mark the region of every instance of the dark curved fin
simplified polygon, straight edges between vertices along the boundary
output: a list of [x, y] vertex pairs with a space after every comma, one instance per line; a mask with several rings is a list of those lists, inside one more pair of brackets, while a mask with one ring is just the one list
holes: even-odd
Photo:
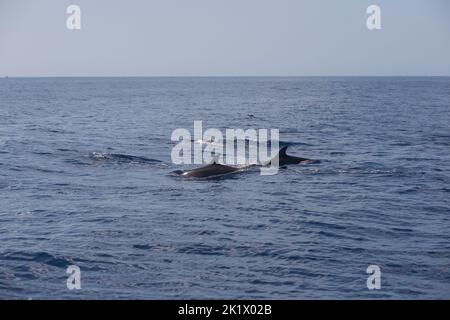
[[282, 157], [286, 157], [287, 155], [286, 153], [288, 146], [286, 146], [282, 148], [279, 150], [279, 156]]

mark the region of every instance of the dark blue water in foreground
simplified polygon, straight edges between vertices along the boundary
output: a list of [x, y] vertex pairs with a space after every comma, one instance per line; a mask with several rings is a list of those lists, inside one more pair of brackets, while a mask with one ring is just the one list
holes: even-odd
[[[450, 78], [141, 78], [13, 79], [0, 79], [0, 298], [40, 299], [59, 298], [270, 298], [277, 299], [300, 298], [450, 298]], [[275, 176], [262, 176], [257, 172], [249, 172], [226, 179], [207, 181], [184, 181], [169, 175], [170, 171], [186, 168], [171, 164], [171, 132], [177, 128], [186, 128], [193, 132], [193, 120], [204, 120], [204, 128], [280, 128], [281, 140], [292, 143], [290, 154], [321, 160], [318, 164], [288, 167]], [[382, 273], [382, 290], [369, 291], [366, 286], [366, 267], [371, 264], [380, 265]], [[72, 264], [80, 265], [82, 290], [72, 292], [66, 288], [66, 267]]]

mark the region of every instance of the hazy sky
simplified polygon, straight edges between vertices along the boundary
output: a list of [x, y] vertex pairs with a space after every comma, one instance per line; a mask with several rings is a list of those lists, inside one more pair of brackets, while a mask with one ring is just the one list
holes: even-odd
[[[446, 0], [214, 0], [129, 0], [125, 1], [99, 0], [0, 0], [0, 76], [84, 76], [237, 75], [450, 75], [450, 1]], [[77, 32], [66, 29], [66, 7], [71, 4], [80, 5], [82, 12], [82, 29]], [[366, 26], [366, 9], [371, 4], [380, 5], [382, 12], [382, 30], [369, 31]]]

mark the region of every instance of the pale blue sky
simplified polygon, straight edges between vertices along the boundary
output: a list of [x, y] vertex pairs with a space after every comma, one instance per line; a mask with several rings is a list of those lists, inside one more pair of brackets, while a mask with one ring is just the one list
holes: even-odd
[[[161, 76], [288, 75], [450, 75], [450, 1], [446, 0], [213, 0], [131, 0], [125, 1], [97, 0], [0, 0], [0, 76]], [[382, 10], [382, 31], [369, 31], [366, 27], [366, 8], [371, 4], [378, 4]], [[71, 4], [80, 5], [82, 12], [82, 31], [71, 31], [66, 28], [66, 7]]]

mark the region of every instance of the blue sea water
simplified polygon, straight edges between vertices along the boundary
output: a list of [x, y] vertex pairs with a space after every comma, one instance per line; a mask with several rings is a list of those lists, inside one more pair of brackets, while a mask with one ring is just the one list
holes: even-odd
[[[20, 79], [0, 79], [0, 298], [37, 299], [163, 299], [182, 298], [343, 299], [409, 299], [450, 298], [450, 78], [50, 78]], [[290, 143], [290, 154], [321, 160], [314, 164], [289, 166], [273, 176], [262, 176], [256, 171], [235, 175], [227, 179], [192, 181], [170, 176], [171, 171], [187, 168], [171, 164], [171, 132], [177, 128], [193, 129], [193, 120], [203, 120], [203, 128], [279, 128], [281, 140]], [[66, 268], [74, 264], [81, 268], [81, 290], [68, 290]], [[366, 268], [374, 264], [381, 268], [381, 290], [368, 290]]]

